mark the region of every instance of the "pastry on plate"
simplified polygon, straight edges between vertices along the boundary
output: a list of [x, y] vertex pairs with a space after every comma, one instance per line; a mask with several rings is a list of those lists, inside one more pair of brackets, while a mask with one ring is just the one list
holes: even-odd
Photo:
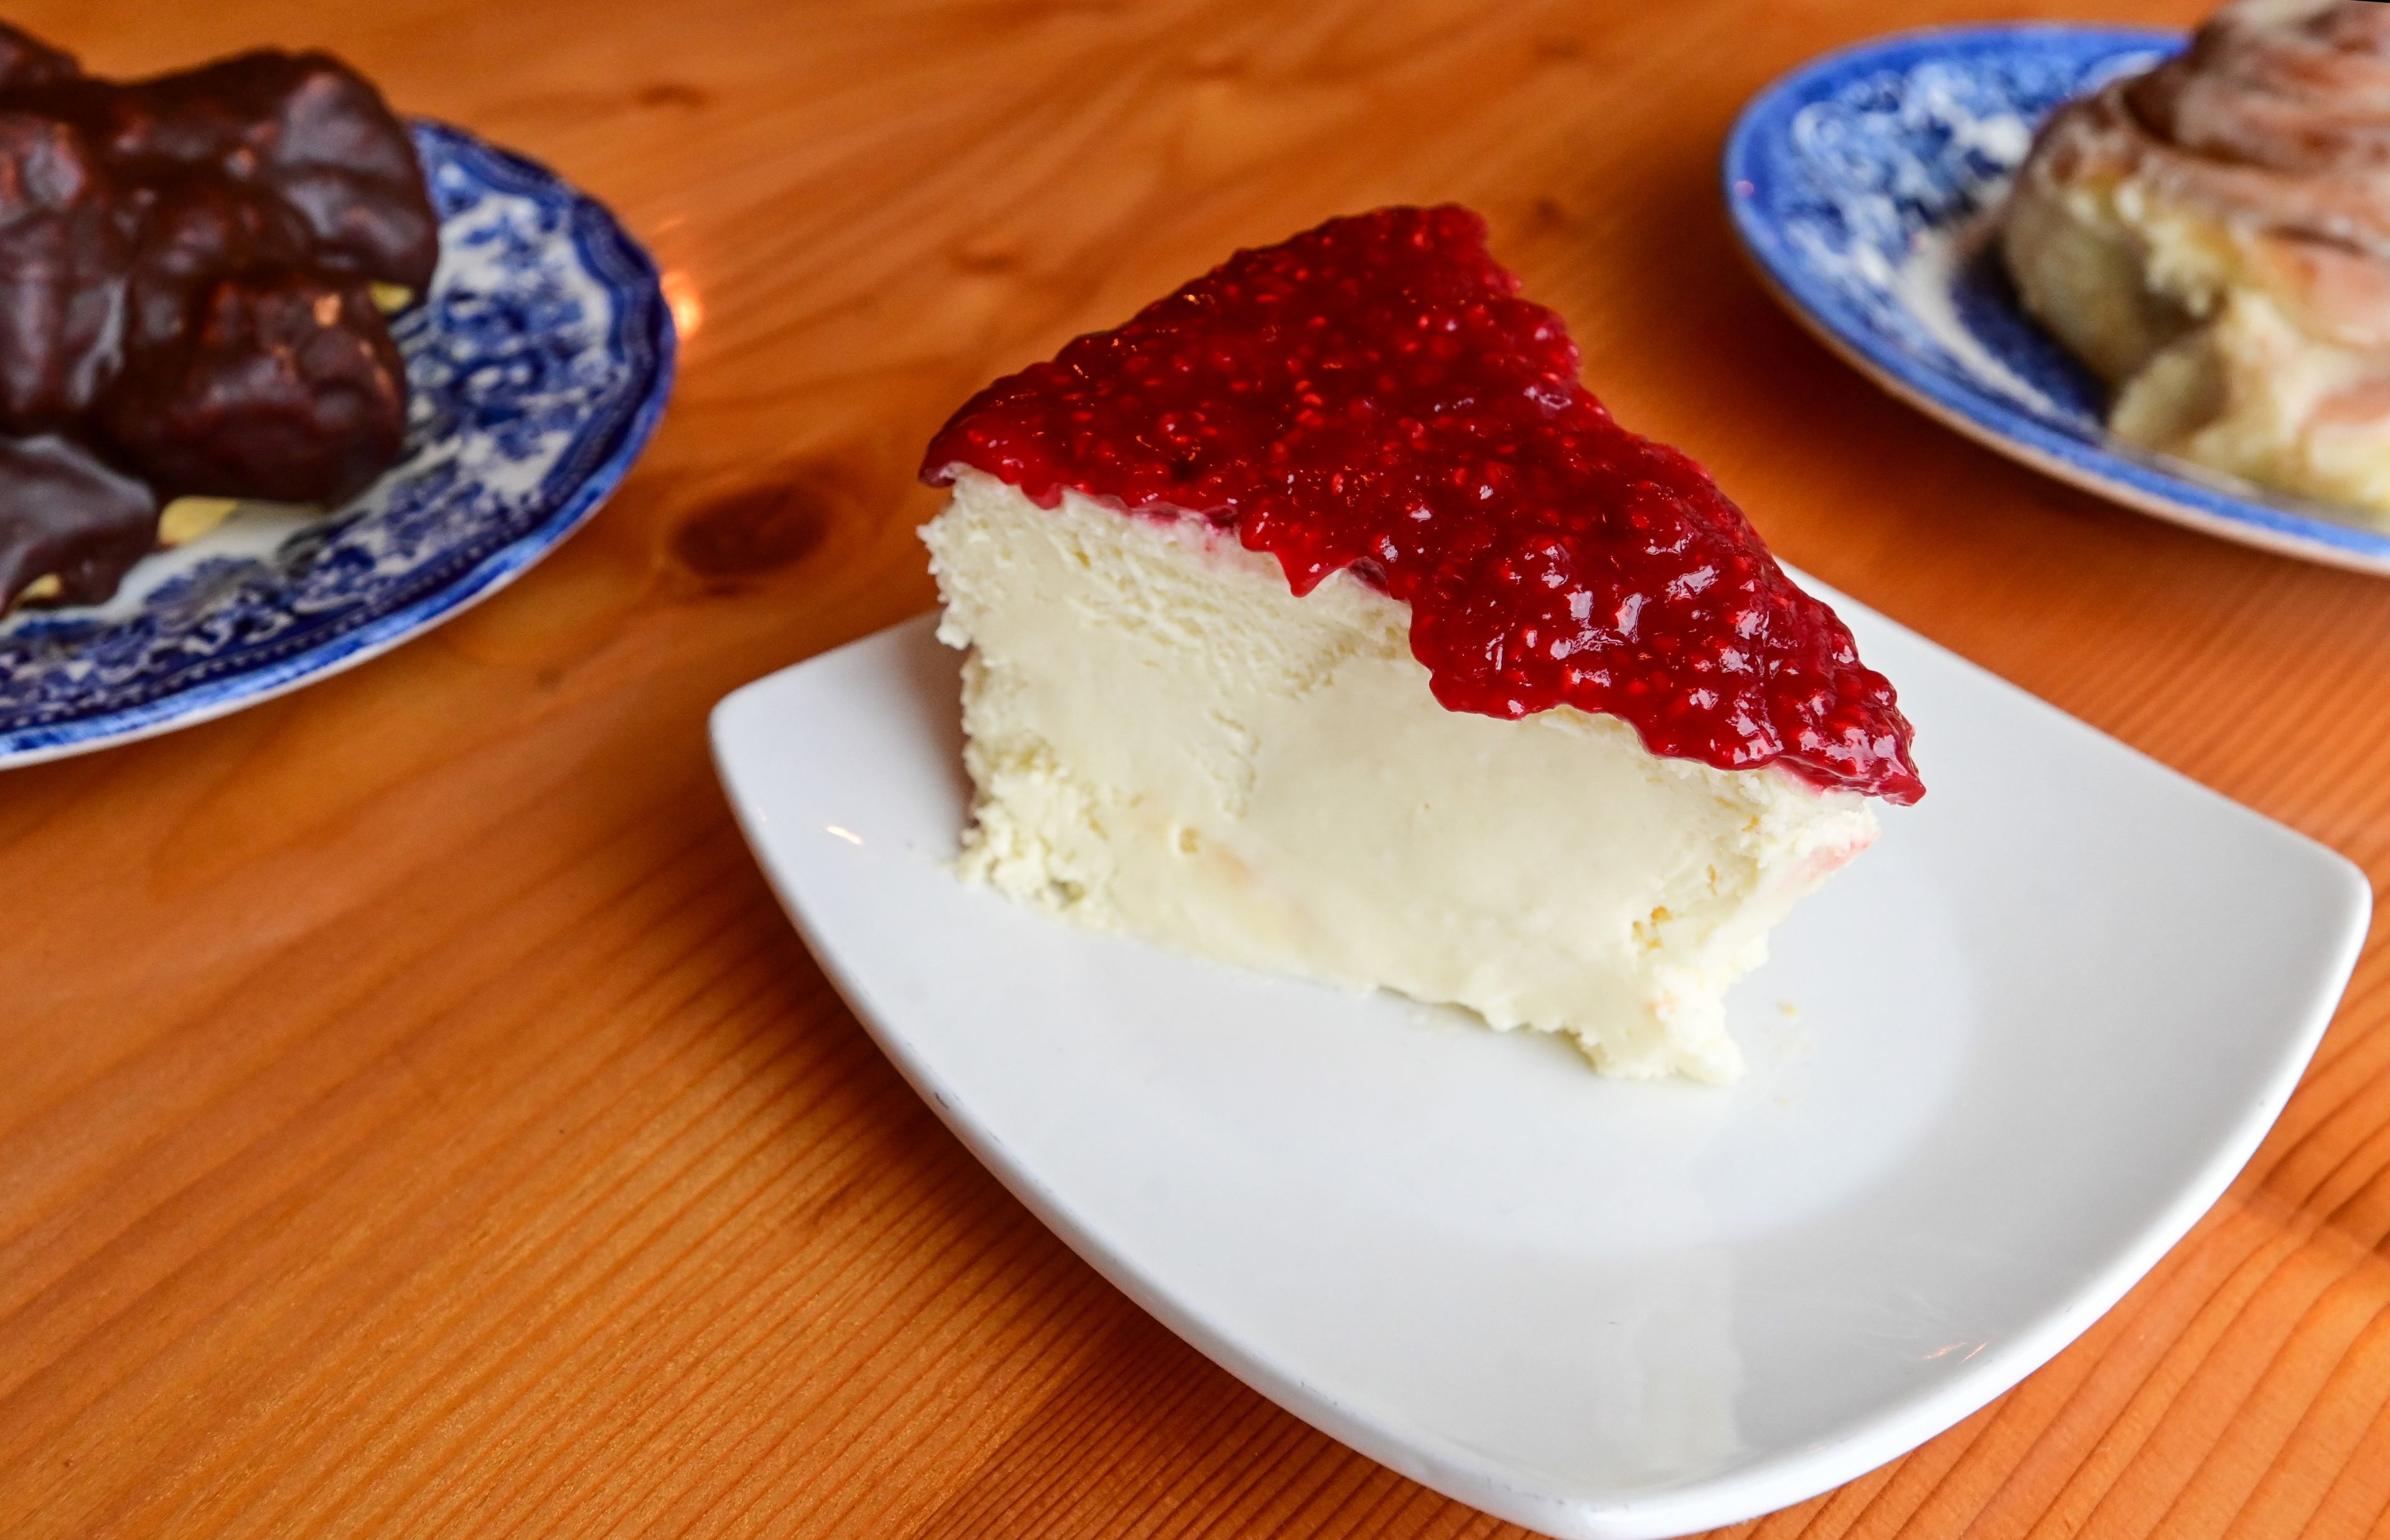
[[438, 256], [438, 225], [410, 136], [368, 82], [327, 54], [260, 51], [147, 81], [114, 83], [85, 74], [70, 56], [0, 24], [0, 610], [22, 597], [88, 604], [109, 597], [131, 565], [157, 545], [189, 538], [241, 498], [334, 507], [355, 494], [400, 457], [407, 417], [405, 370], [384, 315], [428, 290]]
[[945, 604], [942, 637], [966, 648], [964, 718], [976, 799], [962, 872], [1047, 913], [1217, 959], [1465, 1007], [1494, 1025], [1568, 1033], [1605, 1073], [1728, 1080], [1741, 1066], [1722, 1001], [1788, 908], [1876, 838], [1875, 802], [1922, 795], [1891, 686], [1860, 661], [1847, 628], [1781, 571], [1741, 514], [1686, 456], [1622, 430], [1576, 379], [1578, 356], [1559, 316], [1523, 299], [1466, 210], [1384, 209], [1240, 254], [1139, 314], [980, 392], [935, 437], [922, 468], [952, 499], [923, 533]]
[[2061, 109], [2042, 128], [2017, 179], [2001, 230], [2001, 253], [2028, 309], [2114, 389], [2109, 427], [2121, 439], [2271, 487], [2356, 507], [2390, 523], [2390, 6], [2359, 0], [2240, 0], [2200, 27], [2187, 51], [2147, 72], [2111, 83]]

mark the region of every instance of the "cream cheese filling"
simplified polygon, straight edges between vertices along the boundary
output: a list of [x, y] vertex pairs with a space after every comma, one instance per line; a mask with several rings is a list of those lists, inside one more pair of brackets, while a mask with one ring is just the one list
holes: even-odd
[[1876, 819], [1863, 796], [1821, 790], [1777, 768], [1734, 772], [1648, 753], [1625, 723], [1561, 707], [1515, 723], [1442, 708], [1408, 646], [1408, 607], [1342, 573], [1298, 599], [1276, 564], [1198, 519], [1127, 516], [1072, 493], [1049, 510], [992, 476], [961, 470], [949, 507], [922, 532], [946, 605], [941, 639], [970, 651], [965, 669], [966, 761], [978, 792], [960, 865], [963, 876], [1075, 923], [1234, 963], [1465, 1007], [1495, 1026], [1567, 1033], [1604, 1073], [1728, 1080], [1741, 1059], [1724, 1024], [1724, 989], [1764, 956], [1766, 934], [1793, 903], [1872, 840]]

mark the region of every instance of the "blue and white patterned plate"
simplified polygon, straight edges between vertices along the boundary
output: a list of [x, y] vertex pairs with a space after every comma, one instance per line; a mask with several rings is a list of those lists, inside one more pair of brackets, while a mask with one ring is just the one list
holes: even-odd
[[1772, 83], [1743, 110], [1725, 151], [1726, 195], [1738, 232], [1760, 272], [1796, 318], [1890, 392], [2000, 453], [2114, 501], [2224, 538], [2334, 565], [2390, 575], [2390, 533], [2362, 526], [2360, 515], [2281, 494], [2118, 443], [2104, 430], [2105, 388], [2024, 314], [1990, 243], [1998, 207], [2040, 122], [2061, 103], [2122, 73], [2141, 71], [2183, 45], [2178, 32], [2025, 23], [1916, 32], [1872, 41], [1815, 60]]
[[83, 751], [220, 716], [366, 660], [451, 616], [519, 575], [586, 520], [624, 474], [660, 418], [672, 379], [675, 332], [650, 259], [605, 210], [544, 168], [442, 124], [418, 123], [414, 132], [442, 222], [443, 256], [430, 296], [395, 324], [412, 391], [407, 456], [364, 495], [328, 518], [251, 505], [199, 542], [145, 559], [106, 606], [19, 612], [0, 624], [0, 767]]

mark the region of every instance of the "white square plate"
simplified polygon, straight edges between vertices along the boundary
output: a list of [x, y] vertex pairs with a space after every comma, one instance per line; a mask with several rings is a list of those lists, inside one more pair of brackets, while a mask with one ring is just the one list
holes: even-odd
[[1040, 919], [949, 873], [969, 792], [959, 766], [957, 661], [918, 620], [751, 685], [717, 707], [713, 730], [721, 775], [759, 860], [831, 980], [908, 1079], [1004, 1183], [1096, 1268], [1203, 1353], [1295, 1414], [1394, 1469], [1480, 1508], [1559, 1536], [1665, 1536], [1749, 1518], [1845, 1482], [1959, 1420], [2045, 1361], [2108, 1308], [2220, 1194], [2276, 1117], [2326, 1025], [2365, 935], [2371, 890], [2344, 858], [2181, 777], [1857, 605], [1834, 600], [1913, 718], [1931, 793], [1916, 809], [1887, 809], [1882, 841], [1777, 933], [1773, 960], [1736, 989], [1730, 1020], [1753, 1068], [1733, 1089], [1601, 1081], [1561, 1041], [1491, 1033], [1451, 1012], [1228, 969]]

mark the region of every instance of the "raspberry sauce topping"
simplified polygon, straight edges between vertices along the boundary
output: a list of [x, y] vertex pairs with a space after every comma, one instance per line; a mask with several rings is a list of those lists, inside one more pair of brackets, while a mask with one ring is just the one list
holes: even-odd
[[1628, 721], [1651, 751], [1738, 770], [1780, 762], [1815, 784], [1912, 803], [1925, 790], [1909, 760], [1910, 731], [1886, 679], [1859, 663], [1851, 634], [1828, 607], [1795, 587], [1707, 473], [1683, 454], [1625, 430], [1577, 380], [1578, 353], [1555, 313], [1518, 298], [1519, 281], [1490, 256], [1478, 215], [1449, 207], [1388, 210], [1333, 221], [1272, 248], [1243, 251], [1114, 330], [1075, 339], [1053, 359], [996, 382], [966, 404], [929, 446], [923, 479], [944, 485], [962, 466], [991, 473], [1050, 507], [1067, 487], [1135, 511], [1200, 514], [1279, 560], [1297, 595], [1344, 569], [1412, 607], [1411, 646], [1446, 708], [1514, 719], [1563, 704]]

